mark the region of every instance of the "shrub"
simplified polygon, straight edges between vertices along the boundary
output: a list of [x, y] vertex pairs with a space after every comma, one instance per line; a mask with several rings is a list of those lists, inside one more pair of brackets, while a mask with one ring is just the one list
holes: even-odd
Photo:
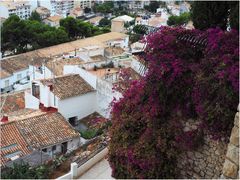
[[3, 171], [1, 173], [1, 178], [4, 179], [46, 179], [48, 175], [49, 171], [46, 165], [42, 165], [35, 168], [30, 167], [30, 165], [29, 164], [22, 161], [20, 162], [22, 163], [15, 163], [14, 162], [13, 167], [9, 167]]
[[93, 129], [88, 129], [84, 131], [80, 131], [81, 137], [83, 137], [85, 139], [90, 139], [96, 137], [97, 133], [97, 130]]

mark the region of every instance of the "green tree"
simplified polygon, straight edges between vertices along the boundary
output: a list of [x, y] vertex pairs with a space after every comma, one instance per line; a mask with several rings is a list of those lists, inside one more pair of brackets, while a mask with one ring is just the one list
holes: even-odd
[[64, 28], [62, 27], [60, 27], [55, 30], [55, 35], [57, 39], [57, 43], [56, 44], [64, 43], [65, 42], [69, 41], [68, 35]]
[[137, 34], [141, 34], [142, 35], [146, 33], [146, 29], [145, 26], [141, 25], [135, 25], [133, 28], [133, 32], [135, 32]]
[[99, 25], [100, 27], [109, 26], [111, 25], [111, 21], [109, 19], [105, 18], [104, 18], [99, 21]]
[[143, 8], [150, 12], [155, 13], [156, 13], [156, 11], [159, 7], [160, 6], [160, 2], [158, 1], [151, 1], [149, 5], [148, 5]]
[[33, 20], [41, 22], [41, 18], [39, 14], [40, 13], [38, 13], [35, 11], [34, 10], [31, 14], [31, 17], [30, 15], [29, 20]]
[[194, 27], [201, 30], [206, 30], [204, 29], [215, 27], [219, 27], [224, 30], [227, 28], [227, 23], [229, 7], [229, 2], [225, 1], [194, 1], [191, 5], [191, 16], [193, 23]]
[[60, 26], [64, 27], [66, 30], [68, 34], [69, 38], [75, 38], [78, 33], [77, 32], [78, 27], [77, 29], [77, 23], [76, 19], [75, 19], [72, 17], [68, 17], [64, 19], [61, 19], [60, 22]]
[[101, 29], [102, 33], [107, 33], [111, 32], [110, 28], [104, 27]]
[[29, 42], [28, 38], [26, 38], [27, 31], [26, 27], [25, 22], [15, 15], [12, 15], [3, 23], [1, 31], [1, 35], [2, 51], [11, 50], [11, 51], [16, 50], [17, 50], [18, 54], [20, 52], [24, 52], [26, 49]]
[[114, 7], [114, 5], [112, 1], [107, 1], [102, 4], [97, 4], [93, 7], [93, 11], [95, 12], [106, 13], [111, 13]]
[[47, 178], [47, 176], [49, 172], [45, 165], [34, 168], [33, 168], [27, 163], [22, 162], [18, 164], [13, 164], [13, 167], [8, 168], [1, 172], [1, 178], [4, 179], [43, 179]]
[[83, 35], [84, 37], [88, 37], [92, 36], [92, 28], [93, 26], [89, 23], [83, 23], [82, 30], [83, 28]]
[[167, 23], [169, 26], [178, 26], [186, 24], [190, 19], [190, 14], [188, 13], [184, 13], [179, 16], [174, 16], [174, 15], [169, 17]]

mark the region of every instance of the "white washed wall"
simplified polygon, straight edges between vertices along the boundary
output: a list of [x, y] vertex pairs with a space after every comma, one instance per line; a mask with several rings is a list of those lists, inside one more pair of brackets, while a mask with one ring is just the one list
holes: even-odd
[[30, 81], [35, 80], [43, 79], [45, 78], [49, 78], [53, 77], [52, 72], [45, 66], [43, 66], [43, 73], [40, 73], [39, 69], [38, 71], [37, 68], [34, 66], [30, 65], [29, 68]]
[[14, 82], [14, 76], [10, 76], [2, 79], [0, 79], [0, 82], [1, 88], [5, 88], [5, 81], [8, 80], [9, 80], [9, 86], [13, 84]]
[[80, 147], [81, 144], [80, 137], [76, 137], [78, 138], [75, 138], [72, 140], [68, 142], [67, 146], [68, 152], [70, 152], [77, 149], [79, 147]]
[[20, 75], [21, 75], [21, 79], [26, 78], [29, 72], [29, 69], [28, 68], [17, 72], [15, 72], [13, 74], [13, 79], [14, 77], [15, 81], [18, 81], [17, 76]]
[[101, 79], [98, 79], [97, 82], [97, 112], [103, 116], [107, 118], [111, 117], [110, 116], [111, 109], [110, 105], [114, 97], [118, 100], [121, 96], [122, 97], [121, 93], [117, 92], [114, 92], [112, 89], [113, 87], [111, 83]]
[[95, 89], [96, 89], [96, 85], [97, 77], [85, 70], [81, 68], [77, 65], [68, 65], [64, 66], [64, 74], [78, 74], [87, 82]]
[[73, 97], [58, 101], [58, 110], [68, 121], [68, 118], [77, 116], [79, 120], [80, 119], [86, 116], [87, 116], [96, 111], [96, 93], [95, 91], [79, 96]]
[[40, 101], [43, 105], [44, 104], [45, 107], [49, 107], [50, 105], [50, 98], [49, 97], [50, 91], [49, 87], [45, 86], [44, 85], [40, 83]]
[[92, 167], [101, 160], [107, 156], [108, 152], [108, 148], [105, 148], [93, 157], [90, 159], [85, 163], [79, 167], [78, 166], [77, 162], [71, 163], [71, 171], [66, 174], [62, 176], [57, 178], [57, 180], [66, 179], [79, 179], [79, 177], [85, 173]]
[[39, 109], [39, 99], [35, 98], [37, 97], [32, 96], [32, 95], [29, 91], [25, 91], [25, 98], [24, 96], [25, 100], [25, 108], [35, 109]]

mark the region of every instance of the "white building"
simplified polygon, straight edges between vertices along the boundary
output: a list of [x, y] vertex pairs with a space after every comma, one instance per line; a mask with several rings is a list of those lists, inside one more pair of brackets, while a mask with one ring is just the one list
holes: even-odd
[[40, 16], [41, 19], [44, 19], [50, 16], [51, 13], [50, 10], [44, 7], [37, 7], [35, 10]]
[[38, 109], [42, 109], [55, 108], [73, 125], [80, 119], [96, 111], [96, 93], [92, 86], [91, 86], [82, 78], [78, 75], [74, 75], [70, 74], [71, 75], [60, 76], [55, 78], [36, 80], [32, 82], [31, 92], [26, 91], [25, 96], [25, 102], [26, 108]]
[[94, 0], [75, 0], [74, 3], [74, 7], [79, 7], [79, 6], [83, 9], [87, 7], [90, 8], [93, 6], [94, 2]]
[[144, 9], [144, 5], [145, 6], [150, 4], [150, 0], [130, 0], [129, 2], [128, 0], [128, 5], [129, 9]]
[[29, 63], [27, 59], [16, 58], [19, 56], [14, 56], [16, 57], [2, 59], [0, 62], [1, 67], [0, 70], [1, 77], [0, 78], [1, 92], [3, 93], [13, 91], [13, 90], [16, 91], [28, 88], [30, 84], [29, 77], [28, 63]]
[[56, 14], [61, 15], [64, 17], [66, 17], [74, 7], [74, 0], [39, 0], [38, 3], [39, 1], [39, 6], [41, 6], [45, 7], [50, 10], [51, 14], [51, 16], [58, 15]]
[[125, 26], [124, 28], [125, 23], [128, 23], [134, 20], [135, 19], [131, 17], [126, 15], [122, 15], [124, 16], [119, 16], [111, 20], [111, 31], [114, 32], [125, 32]]
[[16, 15], [20, 17], [18, 18], [24, 19], [28, 19], [30, 17], [32, 10], [31, 6], [29, 2], [30, 1], [1, 1], [0, 4], [0, 17], [7, 18], [12, 15]]
[[46, 18], [46, 19], [43, 20], [44, 23], [52, 27], [59, 27], [60, 25], [60, 21], [63, 17], [59, 15], [54, 15], [56, 16], [51, 16]]

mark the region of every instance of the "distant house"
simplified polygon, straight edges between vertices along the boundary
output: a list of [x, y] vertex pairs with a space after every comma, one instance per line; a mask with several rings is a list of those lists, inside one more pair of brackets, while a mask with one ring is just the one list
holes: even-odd
[[110, 32], [112, 33], [107, 33], [100, 35], [94, 37], [94, 39], [95, 39], [101, 42], [106, 44], [108, 47], [112, 46], [124, 48], [128, 47], [129, 40], [129, 36], [125, 34], [116, 32]]
[[125, 32], [125, 29], [124, 24], [127, 22], [133, 21], [135, 19], [131, 17], [126, 15], [122, 15], [124, 16], [120, 16], [115, 18], [111, 20], [111, 31], [114, 32]]
[[53, 16], [51, 16], [43, 20], [44, 23], [52, 27], [59, 27], [60, 25], [60, 20], [64, 17], [57, 15]]
[[29, 75], [28, 66], [29, 62], [28, 59], [24, 59], [27, 57], [20, 57], [14, 56], [16, 57], [5, 58], [7, 59], [2, 59], [0, 62], [1, 67], [0, 70], [1, 77], [0, 78], [1, 92], [3, 93], [13, 91], [14, 89], [18, 90], [25, 89], [28, 87], [29, 81]]
[[28, 1], [0, 1], [0, 17], [8, 18], [8, 17], [12, 15], [16, 15], [20, 17], [18, 18], [24, 19], [28, 19], [30, 16], [32, 11], [31, 7], [31, 3]]
[[89, 22], [95, 26], [98, 26], [101, 19], [105, 18], [101, 16], [99, 16], [92, 18], [88, 19]]
[[45, 7], [38, 7], [34, 10], [40, 15], [41, 19], [45, 19], [49, 17], [51, 14], [50, 10]]
[[69, 16], [74, 17], [72, 18], [77, 18], [83, 15], [84, 14], [84, 10], [80, 7], [75, 7], [75, 8], [71, 10]]
[[133, 0], [129, 0], [128, 3], [128, 8], [131, 9], [138, 9], [136, 10], [140, 9], [144, 9], [144, 5], [145, 6], [150, 4], [150, 0], [137, 0], [139, 1]]
[[167, 25], [167, 19], [169, 18], [164, 15], [166, 14], [159, 12], [161, 13], [158, 13], [150, 17], [145, 16], [141, 17], [137, 17], [135, 20], [135, 25], [145, 25], [153, 27], [159, 27], [163, 25], [163, 26]]
[[78, 75], [69, 74], [71, 75], [58, 76], [60, 77], [38, 80], [32, 82], [31, 92], [25, 92], [26, 101], [25, 102], [26, 108], [30, 108], [47, 110], [47, 109], [55, 108], [75, 127], [77, 120], [78, 120], [96, 111], [96, 91], [83, 79]]

